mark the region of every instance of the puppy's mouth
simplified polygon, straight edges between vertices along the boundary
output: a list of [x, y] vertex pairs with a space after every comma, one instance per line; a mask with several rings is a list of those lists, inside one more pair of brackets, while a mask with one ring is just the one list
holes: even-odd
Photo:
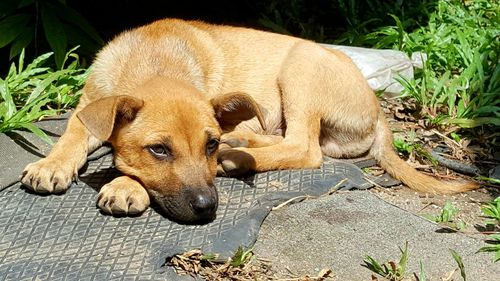
[[199, 188], [186, 188], [179, 194], [172, 196], [166, 196], [154, 190], [149, 190], [149, 193], [164, 216], [173, 221], [184, 224], [205, 224], [213, 221], [216, 217], [216, 212], [218, 205], [218, 195], [215, 187], [211, 187], [203, 190], [205, 192], [199, 192]]

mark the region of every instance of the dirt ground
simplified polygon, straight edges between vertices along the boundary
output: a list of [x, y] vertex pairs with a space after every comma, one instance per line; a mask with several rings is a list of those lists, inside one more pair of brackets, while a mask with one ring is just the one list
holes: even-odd
[[[459, 210], [453, 222], [457, 223], [461, 221], [465, 222], [465, 228], [459, 231], [471, 235], [484, 238], [484, 234], [491, 230], [485, 228], [485, 221], [488, 220], [482, 216], [481, 208], [483, 203], [491, 201], [500, 195], [500, 188], [490, 187], [482, 188], [472, 191], [455, 195], [428, 195], [417, 193], [403, 186], [388, 188], [374, 188], [370, 190], [385, 201], [402, 209], [420, 216], [431, 215], [435, 216], [440, 214], [446, 202], [451, 202], [451, 204]], [[454, 230], [453, 227], [449, 227], [450, 231]], [[447, 224], [442, 227], [448, 228]]]
[[[405, 142], [419, 144], [426, 152], [438, 146], [446, 148], [446, 158], [465, 165], [473, 165], [481, 169], [483, 174], [493, 167], [500, 165], [498, 148], [490, 140], [496, 139], [480, 129], [474, 130], [464, 133], [460, 139], [452, 139], [448, 136], [450, 132], [458, 132], [458, 128], [450, 126], [444, 127], [435, 127], [415, 116], [418, 110], [410, 101], [403, 102], [393, 99], [382, 99], [381, 104], [396, 138], [403, 139]], [[472, 191], [454, 195], [428, 195], [415, 192], [403, 186], [398, 186], [390, 188], [374, 188], [370, 190], [384, 200], [400, 208], [420, 216], [440, 214], [447, 201], [459, 210], [455, 220], [465, 222], [465, 227], [462, 232], [473, 235], [481, 235], [492, 230], [485, 229], [485, 220], [480, 209], [485, 202], [490, 202], [500, 195], [500, 185], [495, 185], [485, 182], [481, 182], [482, 188]], [[407, 162], [421, 171], [445, 180], [475, 180], [474, 177], [465, 175], [444, 167], [441, 163], [433, 164], [415, 151], [408, 156]], [[376, 173], [377, 169], [371, 169]]]

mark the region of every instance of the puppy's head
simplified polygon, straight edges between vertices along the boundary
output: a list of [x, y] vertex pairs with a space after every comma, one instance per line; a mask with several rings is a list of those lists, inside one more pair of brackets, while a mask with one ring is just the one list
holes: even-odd
[[115, 165], [123, 173], [139, 181], [168, 217], [183, 222], [209, 221], [214, 218], [218, 204], [218, 195], [213, 182], [217, 171], [217, 154], [222, 125], [226, 128], [234, 127], [240, 122], [257, 116], [261, 122], [262, 117], [258, 107], [250, 96], [240, 93], [231, 93], [209, 100], [192, 86], [179, 82], [161, 79], [154, 79], [142, 85], [136, 90], [135, 97], [123, 95], [102, 98], [89, 104], [76, 114], [91, 133], [98, 138], [111, 143], [115, 151]]

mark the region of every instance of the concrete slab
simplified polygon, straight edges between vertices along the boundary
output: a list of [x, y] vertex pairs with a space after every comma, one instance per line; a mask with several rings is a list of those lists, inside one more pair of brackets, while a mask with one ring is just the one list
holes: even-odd
[[[447, 233], [438, 225], [388, 204], [368, 191], [339, 192], [328, 196], [291, 205], [271, 212], [262, 225], [254, 250], [258, 257], [271, 259], [274, 269], [287, 274], [287, 268], [298, 274], [314, 274], [323, 268], [332, 268], [337, 280], [370, 280], [372, 272], [362, 266], [364, 257], [368, 254], [380, 262], [391, 260], [398, 261], [401, 255], [399, 249], [408, 241], [410, 255], [408, 273], [418, 272], [419, 261], [423, 262], [428, 280], [441, 280], [457, 267], [449, 249], [454, 250], [460, 254], [464, 262], [468, 280], [500, 280], [500, 264], [493, 263], [489, 253], [475, 253], [479, 248], [485, 245], [482, 241], [459, 233]], [[462, 280], [458, 271], [454, 275], [454, 280]]]

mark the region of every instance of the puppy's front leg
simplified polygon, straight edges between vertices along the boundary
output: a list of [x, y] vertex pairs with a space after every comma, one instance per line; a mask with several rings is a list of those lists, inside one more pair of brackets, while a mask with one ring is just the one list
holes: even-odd
[[219, 150], [218, 157], [219, 166], [218, 167], [218, 174], [225, 176], [238, 176], [244, 174], [250, 170], [260, 172], [275, 170], [290, 169], [317, 168], [321, 165], [322, 159], [322, 153], [317, 134], [309, 134], [305, 134], [297, 135], [293, 134], [289, 135], [284, 139], [273, 145], [262, 147], [256, 147], [252, 148], [244, 147], [229, 148], [225, 147]]
[[45, 158], [33, 163], [27, 165], [23, 172], [21, 182], [26, 186], [36, 192], [41, 193], [59, 193], [65, 191], [76, 177], [78, 171], [85, 163], [88, 152], [93, 150], [101, 145], [103, 141], [100, 141], [91, 134], [77, 117], [75, 113], [70, 117], [66, 131], [53, 148], [50, 154]]
[[131, 215], [143, 212], [150, 204], [149, 196], [147, 192], [139, 182], [127, 176], [122, 176], [115, 179], [101, 188], [97, 200], [97, 206], [106, 213], [114, 215]]
[[[221, 144], [219, 148], [218, 159], [219, 163], [217, 173], [220, 176], [238, 176], [243, 174], [250, 170], [259, 170], [264, 171], [278, 169], [276, 165], [276, 149], [283, 150], [283, 145], [277, 145], [283, 142], [283, 137], [275, 135], [260, 135], [252, 132], [242, 131], [234, 131], [221, 135]], [[269, 147], [276, 145], [271, 154], [263, 152], [263, 150], [256, 150], [255, 148]], [[263, 167], [265, 162], [267, 167]], [[287, 159], [288, 163], [291, 159]], [[290, 162], [287, 166], [290, 166]]]
[[239, 176], [251, 170], [258, 172], [262, 172], [274, 170], [293, 169], [317, 168], [321, 165], [322, 159], [322, 154], [320, 149], [306, 150], [299, 146], [282, 143], [276, 145], [258, 148], [246, 148], [242, 147], [220, 150], [218, 157], [218, 161], [220, 164], [218, 168], [218, 175], [227, 176]]

